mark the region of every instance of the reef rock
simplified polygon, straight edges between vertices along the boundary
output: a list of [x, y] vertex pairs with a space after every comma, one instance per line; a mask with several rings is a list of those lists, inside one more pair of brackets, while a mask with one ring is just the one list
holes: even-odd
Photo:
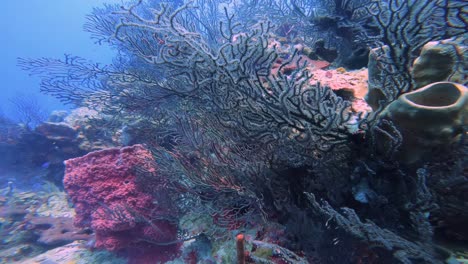
[[64, 110], [54, 110], [56, 111], [52, 111], [52, 112], [48, 118], [47, 122], [57, 123], [64, 122], [65, 118], [68, 116], [68, 112]]
[[67, 201], [66, 193], [59, 190], [55, 190], [50, 188], [46, 194], [46, 197], [42, 197], [44, 194], [44, 192], [39, 192], [42, 203], [39, 203], [37, 208], [35, 208], [35, 215], [39, 216], [52, 217], [62, 217], [73, 218], [75, 215], [73, 208], [72, 209]]
[[46, 252], [31, 258], [26, 259], [22, 259], [16, 262], [8, 262], [14, 264], [29, 264], [48, 263], [87, 264], [91, 263], [108, 264], [123, 264], [128, 263], [126, 259], [119, 258], [111, 253], [106, 251], [91, 251], [86, 248], [85, 242], [81, 241], [75, 241], [75, 242], [59, 247], [50, 250]]
[[72, 218], [64, 217], [33, 217], [27, 221], [27, 228], [35, 233], [38, 237], [37, 242], [42, 245], [54, 247], [64, 245], [72, 242], [76, 240], [87, 240], [91, 238], [91, 235], [84, 230], [74, 227]]
[[117, 146], [113, 137], [113, 131], [108, 130], [104, 132], [99, 124], [108, 122], [111, 117], [102, 114], [94, 110], [90, 109], [86, 107], [82, 107], [75, 109], [65, 118], [65, 122], [75, 129], [78, 133], [77, 138], [79, 141], [79, 148], [84, 151], [88, 152], [105, 149]]
[[20, 261], [22, 258], [37, 254], [36, 249], [35, 251], [34, 247], [29, 244], [20, 244], [9, 248], [3, 249], [0, 250], [0, 263], [13, 263], [24, 264], [24, 262]]
[[35, 128], [36, 132], [46, 137], [47, 139], [52, 140], [56, 142], [71, 142], [75, 140], [77, 135], [77, 133], [72, 127], [67, 124], [63, 123], [59, 123], [45, 122], [46, 123], [42, 123]]

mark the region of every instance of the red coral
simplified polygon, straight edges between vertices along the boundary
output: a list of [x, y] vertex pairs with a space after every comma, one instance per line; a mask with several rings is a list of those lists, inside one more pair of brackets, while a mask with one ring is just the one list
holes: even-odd
[[[166, 203], [155, 203], [152, 195], [146, 191], [148, 184], [157, 188], [159, 198], [164, 190], [164, 180], [157, 176], [155, 162], [150, 152], [141, 145], [135, 145], [130, 147], [107, 149], [90, 153], [82, 157], [71, 159], [65, 161], [66, 169], [64, 181], [64, 185], [75, 206], [76, 213], [75, 224], [80, 227], [91, 227], [96, 235], [96, 247], [114, 251], [133, 248], [148, 249], [147, 251], [162, 252], [167, 256], [177, 253], [178, 245], [172, 244], [168, 247], [164, 245], [177, 239], [177, 229], [176, 225], [166, 220], [161, 220], [170, 212], [174, 210]], [[142, 184], [137, 175], [137, 171], [144, 171], [152, 176], [151, 181]]]

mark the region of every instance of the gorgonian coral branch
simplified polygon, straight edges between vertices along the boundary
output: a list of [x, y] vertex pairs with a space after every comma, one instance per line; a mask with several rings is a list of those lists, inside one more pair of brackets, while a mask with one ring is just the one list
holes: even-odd
[[407, 92], [412, 89], [412, 82], [410, 74], [410, 70], [413, 62], [422, 46], [430, 41], [443, 39], [443, 38], [460, 36], [466, 34], [466, 28], [468, 24], [466, 4], [462, 4], [462, 0], [449, 1], [445, 0], [426, 1], [406, 0], [373, 0], [371, 5], [367, 7], [368, 12], [374, 17], [374, 22], [381, 32], [378, 36], [366, 34], [366, 31], [362, 31], [363, 36], [362, 39], [366, 39], [381, 47], [378, 63], [383, 72], [382, 81], [382, 92], [387, 98], [387, 102], [391, 102], [403, 93]]
[[[42, 90], [66, 101], [95, 105], [101, 109], [111, 109], [114, 114], [130, 114], [157, 112], [165, 102], [177, 103], [190, 100], [194, 110], [215, 118], [227, 129], [247, 139], [264, 143], [279, 141], [283, 144], [298, 144], [309, 150], [326, 151], [335, 145], [344, 143], [349, 135], [346, 126], [351, 117], [349, 109], [350, 104], [334, 94], [328, 87], [309, 85], [311, 76], [297, 52], [292, 50], [289, 59], [283, 60], [272, 41], [273, 26], [268, 20], [260, 21], [248, 30], [244, 30], [227, 8], [222, 9], [224, 20], [219, 21], [219, 38], [215, 44], [199, 32], [193, 31], [193, 24], [200, 20], [185, 20], [195, 17], [183, 15], [196, 8], [192, 0], [176, 8], [162, 3], [157, 10], [150, 8], [139, 0], [133, 5], [116, 10], [111, 7], [107, 16], [97, 11], [93, 17], [93, 23], [98, 23], [100, 16], [104, 21], [97, 33], [109, 35], [109, 23], [116, 23], [113, 34], [107, 40], [119, 49], [119, 59], [111, 66], [103, 66], [68, 57], [64, 61], [45, 59], [19, 61], [23, 68], [43, 77]], [[278, 59], [282, 60], [278, 73], [273, 73], [272, 68]], [[287, 67], [296, 69], [287, 74], [281, 72]], [[169, 99], [173, 94], [177, 100]]]

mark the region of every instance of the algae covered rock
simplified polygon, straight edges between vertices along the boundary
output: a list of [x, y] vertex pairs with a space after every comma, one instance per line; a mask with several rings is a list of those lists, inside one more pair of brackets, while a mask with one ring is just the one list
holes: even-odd
[[36, 256], [32, 258], [26, 259], [16, 262], [10, 262], [13, 264], [26, 264], [49, 263], [63, 263], [86, 264], [94, 263], [105, 264], [124, 264], [129, 262], [127, 260], [119, 257], [110, 252], [97, 250], [91, 251], [87, 248], [85, 243], [76, 241], [61, 247], [54, 248], [42, 254]]

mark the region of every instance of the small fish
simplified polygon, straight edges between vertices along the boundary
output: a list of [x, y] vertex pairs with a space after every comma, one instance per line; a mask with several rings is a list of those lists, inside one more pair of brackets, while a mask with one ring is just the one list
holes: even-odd
[[335, 238], [331, 241], [333, 241], [333, 245], [337, 245], [340, 241], [338, 237]]
[[41, 166], [41, 168], [45, 169], [49, 168], [50, 164], [50, 161], [46, 161], [48, 162], [44, 162]]

